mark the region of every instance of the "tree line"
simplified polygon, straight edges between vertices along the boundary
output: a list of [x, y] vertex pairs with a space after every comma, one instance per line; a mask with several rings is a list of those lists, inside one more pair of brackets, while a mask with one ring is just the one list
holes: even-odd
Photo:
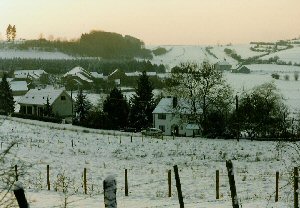
[[82, 34], [78, 40], [67, 41], [57, 40], [47, 40], [42, 37], [37, 40], [27, 40], [18, 44], [13, 47], [23, 50], [34, 49], [45, 51], [58, 51], [75, 56], [94, 57], [100, 57], [109, 59], [122, 58], [132, 58], [136, 57], [145, 58], [152, 58], [152, 54], [151, 50], [145, 49], [145, 45], [143, 41], [137, 38], [128, 35], [124, 36], [120, 34], [116, 33], [100, 31], [91, 31], [90, 33]]

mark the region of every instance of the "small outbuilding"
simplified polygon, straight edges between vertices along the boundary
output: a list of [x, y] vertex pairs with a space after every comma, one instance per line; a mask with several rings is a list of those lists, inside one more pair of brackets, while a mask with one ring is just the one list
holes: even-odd
[[224, 60], [225, 61], [220, 61], [216, 63], [215, 62], [215, 66], [214, 64], [216, 70], [221, 71], [230, 71], [232, 67], [232, 65], [228, 63], [228, 62]]

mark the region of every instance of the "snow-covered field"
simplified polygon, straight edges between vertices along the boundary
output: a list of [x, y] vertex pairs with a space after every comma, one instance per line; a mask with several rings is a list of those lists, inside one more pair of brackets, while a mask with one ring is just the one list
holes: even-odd
[[272, 57], [278, 56], [280, 61], [290, 62], [294, 64], [295, 63], [300, 63], [300, 46], [298, 45], [294, 45], [294, 48], [289, 49], [285, 50], [270, 54], [271, 55], [264, 56], [260, 59], [266, 60]]
[[[158, 56], [154, 56], [152, 60], [149, 61], [154, 64], [161, 64], [166, 65], [169, 70], [175, 66], [180, 64], [182, 62], [192, 61], [196, 61], [200, 63], [204, 61], [209, 61], [213, 63], [217, 62], [217, 59], [212, 56], [205, 51], [205, 46], [167, 46], [163, 45], [165, 46], [160, 46], [168, 50], [166, 54]], [[148, 49], [154, 49], [158, 47], [159, 46], [147, 46]]]
[[[56, 181], [60, 173], [71, 179], [68, 195], [73, 195], [68, 198], [69, 207], [79, 208], [84, 207], [104, 207], [102, 184], [104, 179], [109, 175], [115, 175], [117, 182], [117, 195], [118, 207], [144, 208], [149, 207], [179, 207], [173, 171], [173, 165], [178, 165], [184, 199], [186, 207], [215, 207], [231, 207], [230, 192], [225, 161], [229, 159], [233, 160], [238, 196], [244, 208], [278, 207], [291, 207], [293, 184], [289, 184], [291, 158], [277, 150], [277, 142], [259, 142], [244, 140], [238, 142], [234, 140], [213, 140], [201, 138], [176, 138], [166, 137], [162, 140], [153, 138], [143, 138], [138, 134], [131, 134], [120, 132], [92, 130], [66, 125], [51, 124], [14, 118], [6, 119], [0, 116], [0, 138], [3, 150], [11, 141], [18, 140], [18, 145], [12, 150], [16, 157], [14, 162], [19, 165], [23, 162], [33, 165], [24, 176], [20, 176], [18, 180], [23, 183], [31, 208], [59, 207], [63, 204], [64, 193], [54, 191]], [[280, 187], [279, 202], [274, 203], [275, 180], [276, 171], [280, 172]], [[220, 200], [215, 199], [215, 170], [220, 170]], [[129, 197], [124, 197], [124, 169], [128, 169]], [[167, 170], [172, 170], [172, 197], [168, 198]], [[84, 168], [87, 168], [87, 177], [88, 195], [84, 195], [82, 175]], [[50, 176], [51, 190], [47, 192], [46, 173], [46, 165], [50, 165]]]
[[0, 58], [7, 59], [15, 58], [34, 59], [74, 59], [74, 57], [68, 55], [60, 52], [47, 52], [31, 50], [32, 51], [13, 50], [5, 50], [1, 49], [0, 52]]

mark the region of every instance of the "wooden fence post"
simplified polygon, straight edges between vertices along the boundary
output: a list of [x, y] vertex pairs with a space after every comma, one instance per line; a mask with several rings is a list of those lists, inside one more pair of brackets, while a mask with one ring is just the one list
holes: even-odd
[[168, 188], [169, 192], [168, 193], [168, 197], [171, 197], [172, 196], [171, 187], [171, 170], [169, 170], [168, 173]]
[[178, 171], [178, 168], [176, 164], [174, 167], [174, 169], [175, 177], [177, 190], [178, 194], [179, 204], [180, 204], [180, 208], [184, 208], [184, 203], [182, 193], [180, 179]]
[[298, 201], [298, 176], [299, 178], [298, 171], [298, 167], [294, 167], [294, 208], [299, 208]]
[[18, 180], [18, 169], [16, 164], [14, 168], [15, 168], [15, 178], [17, 182]]
[[131, 137], [131, 143], [132, 141], [132, 135]]
[[84, 194], [87, 194], [87, 176], [86, 178], [87, 173], [87, 169], [85, 167], [84, 170], [84, 180], [83, 178], [84, 182]]
[[47, 189], [50, 190], [50, 173], [49, 175], [50, 169], [48, 164], [47, 167]]
[[276, 175], [276, 189], [275, 198], [275, 202], [278, 202], [279, 192], [279, 173], [277, 170]]
[[116, 191], [117, 190], [116, 185], [116, 179], [112, 176], [108, 176], [103, 182], [104, 196], [104, 200], [105, 208], [117, 208]]
[[219, 170], [216, 170], [216, 199], [219, 199]]
[[233, 165], [231, 160], [227, 160], [229, 161], [226, 161], [226, 165], [228, 173], [228, 175], [230, 186], [231, 196], [232, 200], [232, 204], [233, 208], [239, 208], [239, 204], [237, 195], [235, 181], [234, 176]]
[[127, 173], [127, 169], [125, 169], [125, 196], [128, 196], [128, 180]]
[[23, 187], [21, 183], [19, 182], [18, 181], [15, 185], [14, 192], [14, 194], [17, 200], [19, 207], [20, 208], [29, 208], [28, 203], [26, 199]]

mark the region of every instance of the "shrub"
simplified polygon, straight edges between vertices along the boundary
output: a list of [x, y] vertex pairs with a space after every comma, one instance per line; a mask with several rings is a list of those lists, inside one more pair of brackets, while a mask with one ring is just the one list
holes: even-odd
[[278, 79], [279, 79], [280, 75], [276, 73], [271, 75], [273, 77], [271, 78]]
[[13, 117], [21, 118], [26, 119], [35, 120], [47, 122], [57, 123], [61, 123], [62, 121], [62, 119], [58, 117], [44, 117], [33, 115], [24, 114], [18, 113], [13, 113], [12, 116]]
[[284, 79], [287, 81], [289, 81], [289, 75], [284, 75]]
[[294, 75], [295, 82], [296, 81], [298, 81], [299, 77], [299, 72], [295, 72]]

